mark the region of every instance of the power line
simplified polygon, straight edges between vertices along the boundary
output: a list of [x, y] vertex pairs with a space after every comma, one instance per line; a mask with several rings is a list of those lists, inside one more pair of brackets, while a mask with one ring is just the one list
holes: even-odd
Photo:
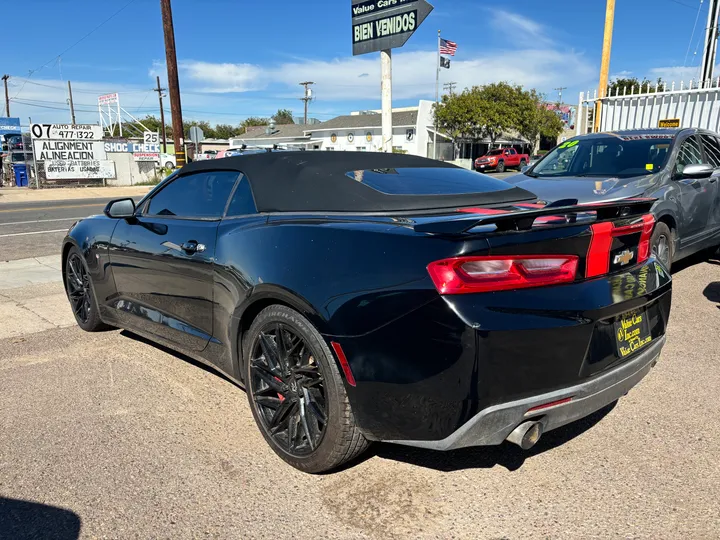
[[677, 4], [691, 9], [695, 9], [695, 7], [691, 5], [685, 3], [678, 0], [667, 0], [669, 1]]
[[704, 0], [700, 0], [700, 4], [699, 4], [693, 28], [689, 42], [683, 66], [686, 67], [689, 53], [691, 48], [692, 43], [699, 19]]

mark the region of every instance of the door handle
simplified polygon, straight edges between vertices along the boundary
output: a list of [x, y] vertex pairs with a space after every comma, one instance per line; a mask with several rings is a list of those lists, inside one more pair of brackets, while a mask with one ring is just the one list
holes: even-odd
[[206, 248], [205, 245], [193, 240], [191, 240], [181, 245], [181, 248], [187, 253], [191, 254], [204, 252]]

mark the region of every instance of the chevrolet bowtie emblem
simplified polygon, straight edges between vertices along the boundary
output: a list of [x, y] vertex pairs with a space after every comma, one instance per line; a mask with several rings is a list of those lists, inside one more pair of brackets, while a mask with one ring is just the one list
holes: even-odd
[[619, 264], [623, 266], [628, 264], [632, 260], [634, 256], [633, 252], [629, 250], [626, 250], [615, 256], [614, 260], [614, 264]]

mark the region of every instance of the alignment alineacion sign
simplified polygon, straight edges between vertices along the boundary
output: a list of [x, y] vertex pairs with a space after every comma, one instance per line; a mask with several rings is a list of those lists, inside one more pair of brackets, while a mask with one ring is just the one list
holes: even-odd
[[402, 47], [434, 8], [424, 0], [352, 0], [351, 8], [352, 12], [353, 55], [357, 55]]

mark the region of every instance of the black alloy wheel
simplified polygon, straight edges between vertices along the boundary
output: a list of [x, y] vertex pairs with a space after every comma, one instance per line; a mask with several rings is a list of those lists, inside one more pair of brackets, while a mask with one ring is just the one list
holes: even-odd
[[495, 170], [499, 173], [503, 173], [505, 170], [505, 165], [503, 161], [500, 161], [497, 166]]
[[72, 246], [65, 261], [65, 286], [67, 295], [77, 323], [84, 330], [88, 332], [95, 332], [107, 330], [112, 328], [104, 323], [101, 319], [92, 284], [92, 279], [80, 250]]
[[79, 253], [71, 253], [66, 264], [66, 276], [67, 292], [73, 311], [78, 322], [81, 326], [88, 324], [93, 314], [93, 303], [90, 288], [90, 279]]
[[253, 342], [250, 361], [251, 391], [261, 422], [262, 427], [278, 446], [293, 457], [301, 457], [309, 455], [321, 444], [328, 421], [328, 409], [324, 375], [314, 353], [304, 339], [291, 326], [277, 322], [263, 328]]

